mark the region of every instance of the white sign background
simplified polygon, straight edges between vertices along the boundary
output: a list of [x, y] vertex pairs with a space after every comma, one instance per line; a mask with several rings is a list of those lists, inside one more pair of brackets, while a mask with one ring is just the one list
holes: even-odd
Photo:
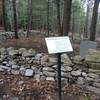
[[73, 51], [73, 49], [70, 41], [68, 36], [63, 36], [65, 37], [53, 37], [45, 38], [48, 50], [49, 54], [60, 53], [68, 52]]

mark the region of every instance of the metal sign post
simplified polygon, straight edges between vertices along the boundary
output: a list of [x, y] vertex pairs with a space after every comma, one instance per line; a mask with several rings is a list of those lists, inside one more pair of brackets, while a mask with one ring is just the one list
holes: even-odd
[[59, 53], [57, 54], [58, 58], [58, 100], [61, 100], [62, 96], [61, 97], [62, 92], [61, 81], [61, 53]]
[[63, 37], [50, 37], [45, 39], [46, 41], [47, 46], [49, 54], [57, 54], [58, 58], [58, 99], [56, 100], [61, 100], [62, 98], [62, 93], [61, 80], [61, 54], [67, 52], [73, 51], [69, 38], [70, 37], [65, 36]]

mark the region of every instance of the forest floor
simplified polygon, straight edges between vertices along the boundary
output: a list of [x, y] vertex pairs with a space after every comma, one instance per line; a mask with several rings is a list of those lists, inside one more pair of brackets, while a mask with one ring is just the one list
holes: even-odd
[[[38, 80], [38, 81], [32, 78], [25, 77], [16, 75], [7, 75], [4, 73], [0, 73], [0, 100], [58, 100], [57, 97], [58, 97], [57, 93], [58, 89], [57, 87], [57, 83], [56, 81], [54, 82], [47, 81], [42, 80]], [[90, 92], [83, 89], [79, 86], [76, 84], [65, 84], [63, 81], [62, 83], [62, 100], [100, 100], [100, 97], [95, 94], [91, 93]]]
[[[57, 90], [55, 86], [57, 86], [56, 83], [51, 83], [40, 81], [38, 82], [33, 79], [30, 78], [30, 79], [26, 77], [27, 78], [20, 76], [8, 76], [4, 73], [0, 73], [0, 82], [3, 83], [1, 82], [3, 79], [4, 83], [3, 85], [0, 85], [0, 91], [3, 91], [1, 90], [2, 88], [5, 94], [5, 91], [10, 93], [11, 93], [15, 94], [14, 93], [18, 96], [20, 94], [16, 94], [16, 93], [20, 93], [20, 91], [18, 91], [17, 92], [16, 87], [20, 88], [24, 88], [23, 87], [22, 85], [22, 87], [18, 87], [16, 83], [16, 85], [13, 83], [15, 83], [22, 80], [26, 82], [25, 83], [26, 85], [24, 87], [28, 87], [29, 86], [34, 93], [35, 90], [35, 92], [37, 91], [37, 94], [36, 92], [35, 94], [36, 97], [33, 98], [41, 97], [37, 99], [31, 99], [31, 97], [30, 96], [23, 99], [17, 99], [20, 100], [57, 100], [57, 91], [56, 92], [52, 90], [54, 87], [54, 90]], [[0, 44], [0, 48], [3, 47], [10, 47], [12, 46], [18, 48], [23, 47], [28, 48], [32, 48], [36, 50], [38, 52], [48, 53], [47, 52], [47, 50], [45, 41], [45, 37], [41, 35], [37, 35], [39, 36], [33, 36], [35, 37], [32, 36], [28, 38], [22, 38], [15, 40], [17, 39], [8, 39], [5, 41], [1, 43]], [[63, 98], [62, 100], [100, 100], [100, 98], [98, 99], [93, 99], [96, 98], [96, 95], [88, 92], [81, 89], [80, 86], [74, 85], [62, 85], [63, 89]], [[73, 46], [76, 50], [79, 50], [79, 43], [74, 43]], [[42, 91], [42, 90], [45, 91], [43, 94], [40, 94], [40, 91]], [[31, 84], [33, 81], [35, 85], [33, 86], [31, 86]], [[11, 100], [9, 99], [1, 99], [1, 98], [0, 96], [0, 100]], [[98, 36], [97, 40], [100, 41], [100, 39]], [[39, 91], [38, 91], [36, 90], [36, 86], [37, 88]], [[49, 93], [51, 92], [51, 96], [50, 93], [48, 96], [48, 92]], [[67, 92], [64, 93], [64, 91], [65, 91]], [[1, 92], [0, 95], [2, 95]], [[4, 88], [1, 87], [6, 87]], [[44, 93], [46, 92], [47, 94]], [[7, 83], [9, 84], [6, 84]]]
[[[32, 48], [36, 50], [38, 52], [40, 52], [47, 53], [47, 49], [45, 40], [45, 36], [41, 35], [35, 35], [33, 36], [28, 37], [30, 38], [27, 38], [23, 37], [25, 38], [13, 39], [8, 39], [0, 43], [0, 48], [3, 47], [10, 47], [11, 46], [17, 48], [23, 47], [28, 48]], [[79, 40], [77, 43], [77, 39], [76, 41], [73, 41], [72, 46], [73, 44], [73, 48], [78, 50], [79, 48]], [[97, 40], [99, 44], [100, 44], [100, 36], [97, 36], [96, 38], [96, 42]], [[100, 49], [100, 45], [97, 47], [97, 49]]]

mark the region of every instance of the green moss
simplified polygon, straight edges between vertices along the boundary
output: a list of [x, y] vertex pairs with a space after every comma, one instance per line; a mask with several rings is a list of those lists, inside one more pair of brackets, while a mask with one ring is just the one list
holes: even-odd
[[79, 98], [76, 100], [91, 100], [90, 96], [81, 96], [83, 95], [77, 97]]

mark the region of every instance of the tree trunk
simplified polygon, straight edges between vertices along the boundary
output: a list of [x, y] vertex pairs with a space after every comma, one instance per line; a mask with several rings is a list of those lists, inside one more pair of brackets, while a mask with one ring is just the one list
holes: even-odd
[[98, 14], [98, 10], [100, 1], [98, 0], [94, 0], [94, 5], [92, 19], [90, 29], [90, 40], [93, 41], [95, 40], [96, 30], [97, 18]]
[[28, 0], [28, 19], [27, 32], [27, 37], [29, 37], [31, 27], [32, 15], [32, 0]]
[[49, 12], [50, 8], [49, 10], [50, 4], [49, 6], [50, 1], [48, 0], [47, 1], [47, 36], [49, 36], [49, 32], [50, 22], [49, 23], [50, 19], [49, 21], [50, 11]]
[[5, 4], [5, 0], [2, 0], [2, 6], [3, 18], [3, 26], [5, 31], [7, 31], [7, 27], [6, 18], [6, 13]]
[[89, 20], [89, 10], [90, 12], [89, 4], [89, 0], [88, 0], [87, 7], [86, 17], [85, 24], [84, 37], [87, 38], [88, 38], [88, 32]]
[[64, 0], [64, 10], [63, 23], [63, 35], [68, 35], [68, 33], [70, 29], [70, 24], [71, 12], [72, 0]]
[[62, 32], [61, 24], [60, 13], [60, 0], [57, 0], [57, 24], [58, 28], [57, 26], [58, 30], [58, 33], [60, 36], [63, 35]]
[[13, 14], [14, 18], [14, 27], [15, 35], [15, 39], [18, 39], [18, 35], [17, 28], [17, 21], [16, 8], [16, 0], [13, 0], [13, 12], [14, 16]]
[[75, 23], [75, 19], [73, 14], [72, 19], [72, 41], [74, 38], [74, 33]]

